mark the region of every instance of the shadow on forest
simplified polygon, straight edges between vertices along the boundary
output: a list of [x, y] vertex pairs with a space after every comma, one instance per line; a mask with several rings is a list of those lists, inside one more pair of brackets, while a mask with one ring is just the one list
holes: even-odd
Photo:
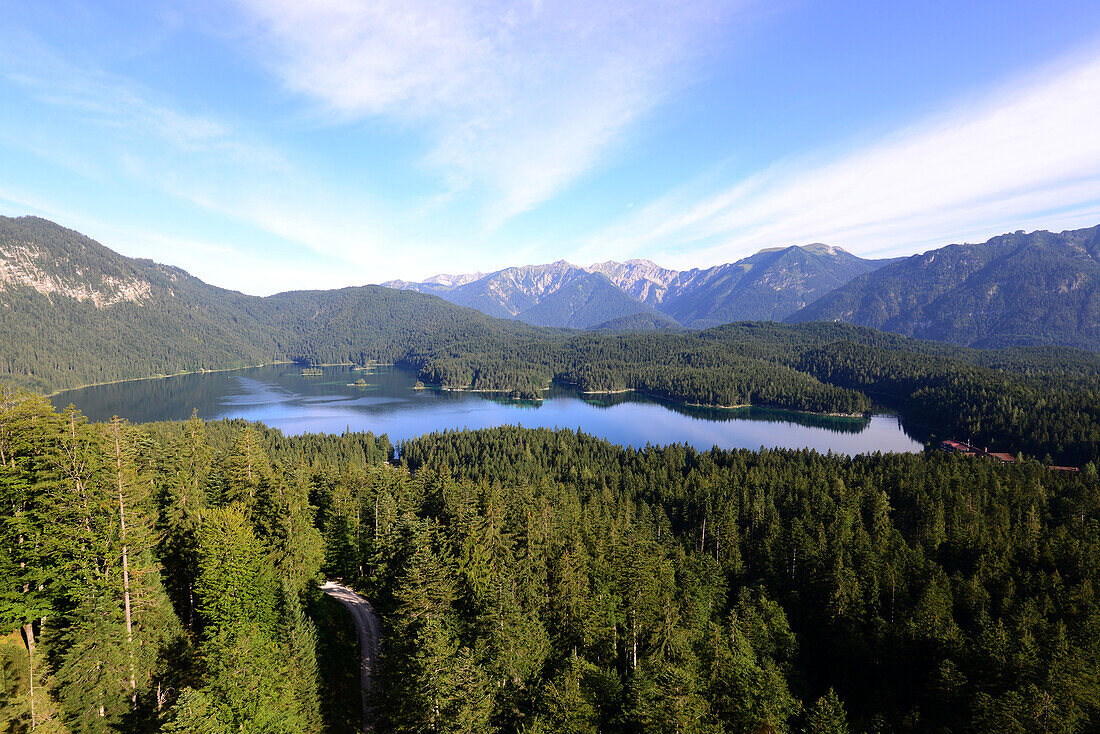
[[321, 706], [327, 734], [345, 734], [361, 731], [362, 706], [359, 645], [353, 618], [339, 602], [323, 594], [318, 590], [310, 590], [306, 606], [307, 612], [315, 624], [317, 633], [317, 659], [321, 685]]

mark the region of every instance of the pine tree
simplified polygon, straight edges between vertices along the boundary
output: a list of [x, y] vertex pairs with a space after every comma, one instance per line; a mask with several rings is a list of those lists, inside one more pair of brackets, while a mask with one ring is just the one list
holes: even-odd
[[196, 593], [199, 599], [199, 609], [207, 626], [207, 637], [215, 637], [220, 633], [235, 634], [239, 631], [254, 630], [271, 637], [276, 629], [277, 589], [276, 574], [266, 548], [259, 541], [238, 505], [210, 510], [206, 514], [199, 532], [199, 574], [196, 583]]
[[263, 483], [270, 481], [272, 469], [268, 456], [261, 445], [256, 430], [250, 425], [237, 433], [233, 448], [226, 461], [225, 484], [222, 499], [223, 503], [237, 503], [246, 517], [251, 517], [257, 501], [257, 495]]
[[166, 476], [162, 481], [160, 503], [160, 524], [163, 534], [158, 551], [165, 567], [165, 583], [177, 611], [190, 630], [197, 624], [194, 587], [198, 572], [198, 531], [207, 503], [207, 485], [210, 479], [213, 452], [206, 440], [204, 422], [195, 413], [182, 427], [182, 432], [169, 449], [170, 455]]
[[298, 597], [298, 591], [291, 582], [283, 581], [281, 601], [284, 635], [289, 654], [287, 662], [290, 678], [290, 684], [300, 716], [306, 731], [316, 732], [321, 730], [323, 724], [320, 707], [319, 674], [316, 652], [317, 644], [317, 632], [313, 623], [303, 610]]
[[213, 732], [318, 732], [319, 726], [314, 629], [299, 607], [296, 591], [287, 586], [281, 588], [269, 550], [258, 540], [239, 503], [208, 510], [199, 531], [199, 573], [195, 588], [205, 626], [201, 652], [204, 673], [200, 685], [188, 687], [181, 693], [166, 731], [184, 733]]
[[584, 684], [584, 676], [586, 665], [581, 658], [574, 655], [569, 657], [568, 666], [545, 685], [540, 707], [540, 714], [533, 727], [536, 730], [566, 734], [594, 734], [599, 731], [599, 723], [596, 709]]
[[277, 573], [294, 589], [299, 592], [310, 582], [317, 578], [324, 563], [324, 539], [314, 522], [316, 510], [309, 502], [310, 485], [305, 471], [298, 471], [282, 487], [275, 515], [275, 520], [268, 542], [272, 546]]
[[152, 552], [155, 539], [148, 484], [137, 458], [149, 452], [138, 431], [117, 420], [103, 428], [89, 428], [69, 412], [68, 431], [61, 437], [62, 478], [52, 497], [56, 520], [48, 544], [55, 557], [68, 559], [63, 581], [55, 599], [55, 607], [65, 612], [48, 626], [46, 638], [57, 665], [58, 692], [65, 717], [73, 731], [108, 731], [123, 726], [140, 729], [139, 722], [155, 722], [169, 701], [173, 682], [180, 678], [178, 648], [185, 644], [179, 624], [161, 584], [159, 569]]
[[848, 734], [849, 730], [847, 716], [843, 704], [834, 690], [830, 688], [827, 694], [818, 699], [809, 712], [807, 723], [805, 730], [807, 734]]
[[591, 596], [588, 567], [589, 559], [587, 550], [576, 532], [550, 565], [550, 605], [549, 616], [555, 639], [556, 646], [559, 651], [585, 652], [587, 643], [586, 634], [589, 627], [589, 607]]
[[52, 520], [48, 498], [56, 481], [57, 441], [61, 431], [60, 422], [47, 400], [28, 393], [0, 388], [0, 508], [0, 543], [3, 547], [4, 582], [0, 588], [0, 633], [20, 629], [27, 654], [28, 666], [27, 705], [31, 727], [37, 726], [42, 692], [38, 682], [42, 666], [37, 654], [37, 624], [49, 614], [51, 606], [51, 581], [56, 575], [53, 562], [46, 552], [46, 536]]

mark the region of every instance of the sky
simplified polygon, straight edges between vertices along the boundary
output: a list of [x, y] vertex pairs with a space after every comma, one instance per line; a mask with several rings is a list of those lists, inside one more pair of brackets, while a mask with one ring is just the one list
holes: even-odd
[[124, 254], [177, 265], [213, 284], [259, 295], [294, 289], [338, 287], [565, 260], [576, 264], [644, 257], [678, 270], [734, 261], [765, 247], [824, 242], [868, 258], [903, 255], [1022, 229], [1062, 230], [1100, 224], [1100, 2], [1076, 2], [850, 2], [782, 0], [473, 1], [432, 0], [0, 1], [0, 215], [40, 215], [86, 234]]

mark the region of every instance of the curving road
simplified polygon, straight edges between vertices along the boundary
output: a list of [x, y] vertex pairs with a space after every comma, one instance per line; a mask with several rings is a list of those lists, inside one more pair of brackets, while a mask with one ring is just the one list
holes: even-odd
[[361, 676], [363, 707], [363, 728], [365, 732], [373, 730], [373, 710], [369, 703], [372, 686], [372, 672], [379, 656], [380, 640], [378, 618], [368, 600], [344, 585], [331, 581], [326, 581], [320, 588], [326, 594], [341, 602], [349, 611], [355, 620], [361, 652]]

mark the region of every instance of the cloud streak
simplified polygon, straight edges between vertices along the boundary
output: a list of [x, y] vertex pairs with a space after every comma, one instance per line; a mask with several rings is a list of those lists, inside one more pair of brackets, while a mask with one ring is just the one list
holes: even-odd
[[585, 250], [616, 253], [646, 253], [685, 265], [705, 265], [734, 259], [764, 246], [822, 241], [870, 254], [891, 254], [969, 237], [982, 238], [1028, 225], [1079, 226], [1100, 221], [1100, 52], [1093, 52], [1032, 78], [1012, 81], [990, 94], [829, 161], [789, 160], [760, 171], [708, 196], [683, 189], [649, 205], [637, 215], [601, 233], [590, 241]]
[[732, 2], [645, 0], [629, 4], [528, 0], [509, 2], [471, 2], [460, 0], [325, 0], [308, 4], [290, 0], [238, 0], [258, 27], [264, 54], [288, 88], [316, 100], [343, 120], [379, 116], [426, 130], [430, 141], [425, 163], [442, 173], [449, 188], [475, 191], [487, 198], [486, 221], [496, 225], [553, 197], [602, 163], [635, 124], [682, 82], [694, 56], [733, 13]]
[[[57, 139], [57, 132], [41, 132], [29, 121], [10, 119], [0, 125], [0, 139], [109, 187], [125, 179], [235, 221], [252, 226], [286, 242], [300, 244], [324, 256], [360, 266], [362, 283], [375, 278], [373, 271], [386, 238], [370, 224], [374, 203], [364, 192], [348, 187], [336, 187], [319, 180], [273, 147], [215, 117], [188, 112], [124, 77], [73, 65], [48, 46], [26, 36], [0, 49], [0, 74], [37, 103], [63, 111], [61, 117], [80, 132]], [[153, 248], [167, 240], [151, 236], [147, 240]], [[294, 285], [281, 277], [278, 288]], [[387, 265], [409, 265], [397, 258]], [[342, 277], [349, 280], [346, 267]]]

